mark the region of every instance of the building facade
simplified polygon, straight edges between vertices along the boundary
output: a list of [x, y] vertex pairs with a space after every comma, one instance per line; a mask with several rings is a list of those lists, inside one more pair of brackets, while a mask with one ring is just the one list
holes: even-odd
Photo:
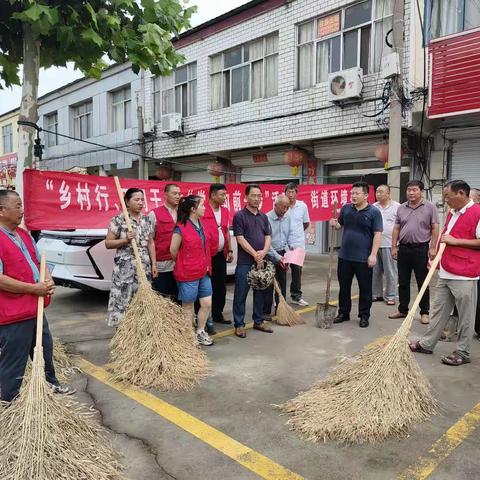
[[0, 143], [0, 186], [4, 187], [11, 186], [15, 184], [18, 143], [18, 129], [17, 125], [19, 110], [15, 109], [4, 114], [0, 115], [0, 132], [1, 136]]
[[137, 177], [141, 150], [138, 130], [137, 108], [143, 101], [143, 75], [135, 75], [128, 64], [112, 66], [105, 71], [100, 80], [82, 78], [39, 98], [39, 124], [44, 129], [43, 136], [44, 152], [42, 167], [51, 170], [67, 171], [73, 168], [81, 168], [93, 174], [117, 174], [124, 177]]
[[[253, 0], [245, 5], [182, 34], [174, 43], [186, 62], [167, 77], [155, 78], [149, 72], [133, 75], [128, 65], [117, 65], [107, 70], [100, 81], [80, 80], [42, 98], [40, 104], [42, 126], [52, 132], [46, 140], [44, 169], [65, 170], [77, 166], [96, 172], [132, 177], [138, 175], [139, 157], [58, 136], [55, 132], [123, 150], [146, 154], [147, 162], [139, 176], [153, 179], [159, 164], [170, 167], [172, 178], [181, 181], [213, 181], [207, 167], [213, 162], [220, 162], [225, 173], [220, 179], [229, 182], [285, 183], [291, 181], [317, 183], [349, 183], [363, 178], [374, 186], [387, 181], [387, 172], [375, 156], [376, 146], [388, 141], [389, 81], [382, 74], [382, 59], [391, 52], [394, 0], [361, 0], [356, 2], [341, 0]], [[405, 46], [400, 56], [406, 95], [422, 85], [423, 58], [420, 23], [416, 14], [416, 0], [405, 0]], [[416, 136], [417, 106], [407, 102], [404, 111], [404, 157], [402, 161], [402, 185], [416, 170], [411, 139]], [[307, 234], [311, 250], [320, 251], [326, 247], [321, 225], [314, 225]], [[299, 169], [285, 163], [286, 153], [293, 149], [303, 153], [305, 161]], [[351, 84], [362, 92], [345, 101], [337, 101], [331, 95], [350, 88]], [[129, 115], [129, 124], [122, 116]]]
[[461, 0], [454, 2], [443, 2], [439, 0], [428, 0], [425, 5], [425, 33], [429, 63], [429, 89], [427, 113], [431, 135], [430, 181], [436, 185], [436, 199], [441, 202], [441, 186], [449, 179], [465, 179], [472, 187], [480, 188], [480, 162], [479, 158], [480, 146], [480, 7], [477, 1], [469, 0]]

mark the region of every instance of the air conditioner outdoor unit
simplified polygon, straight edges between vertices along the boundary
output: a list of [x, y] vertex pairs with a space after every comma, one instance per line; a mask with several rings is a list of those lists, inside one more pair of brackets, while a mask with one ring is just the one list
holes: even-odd
[[363, 72], [362, 68], [353, 68], [351, 69], [333, 73], [330, 74], [328, 79], [329, 85], [329, 100], [333, 102], [342, 102], [351, 99], [357, 99], [362, 96], [363, 82]]
[[170, 134], [181, 133], [183, 132], [182, 125], [182, 115], [179, 113], [173, 113], [169, 114], [162, 115], [162, 133]]

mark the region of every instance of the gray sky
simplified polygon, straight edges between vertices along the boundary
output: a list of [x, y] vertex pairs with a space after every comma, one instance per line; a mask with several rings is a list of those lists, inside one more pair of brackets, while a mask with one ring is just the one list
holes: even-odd
[[[192, 25], [196, 26], [248, 2], [249, 0], [190, 0], [189, 5], [197, 5], [198, 9], [192, 20]], [[72, 63], [68, 68], [52, 68], [40, 71], [39, 91], [39, 95], [43, 95], [82, 76], [78, 70], [74, 70]], [[21, 98], [21, 87], [16, 87], [6, 90], [0, 90], [0, 114], [7, 112], [19, 106]]]

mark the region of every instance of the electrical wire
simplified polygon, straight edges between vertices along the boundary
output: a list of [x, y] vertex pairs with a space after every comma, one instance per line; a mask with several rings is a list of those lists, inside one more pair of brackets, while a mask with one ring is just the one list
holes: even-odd
[[[149, 160], [165, 164], [179, 165], [185, 167], [191, 168], [197, 171], [208, 170], [206, 169], [202, 169], [197, 165], [193, 165], [155, 157], [147, 155], [142, 155], [136, 152], [133, 152], [116, 147], [108, 146], [87, 140], [78, 138], [68, 135], [55, 132], [39, 127], [40, 132], [55, 134], [72, 140], [81, 142], [101, 148], [95, 152], [111, 150], [140, 157], [146, 160]], [[285, 179], [285, 176], [255, 174], [257, 177]], [[225, 171], [224, 170], [223, 175], [239, 175], [239, 172]], [[383, 168], [371, 172], [370, 174], [374, 174], [384, 172]], [[322, 178], [337, 178], [339, 177], [334, 175], [330, 176], [322, 175]], [[307, 174], [300, 177], [303, 179], [307, 178]], [[87, 154], [92, 152], [83, 152]], [[139, 144], [130, 144], [133, 145], [140, 145]]]

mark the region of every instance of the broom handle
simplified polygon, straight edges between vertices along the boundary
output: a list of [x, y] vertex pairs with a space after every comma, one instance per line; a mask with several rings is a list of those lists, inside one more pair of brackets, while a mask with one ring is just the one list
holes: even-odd
[[273, 282], [274, 288], [276, 292], [279, 296], [283, 294], [282, 293], [277, 281], [275, 277], [274, 276]]
[[[43, 320], [44, 308], [45, 297], [39, 295], [38, 299], [37, 314], [36, 339], [36, 347], [41, 347], [42, 345], [43, 324]], [[42, 251], [41, 255], [40, 268], [40, 277], [39, 281], [44, 283], [46, 275], [46, 258], [45, 251]]]
[[[122, 209], [125, 219], [128, 231], [131, 232], [133, 231], [131, 222], [129, 214], [125, 203], [124, 198], [119, 179], [116, 175], [114, 179]], [[132, 239], [131, 242], [137, 266], [137, 273], [139, 277], [143, 276], [145, 281], [147, 280], [146, 276], [140, 256], [137, 243], [135, 239]]]
[[[326, 290], [325, 299], [326, 306], [329, 302], [331, 287], [332, 271], [333, 267], [334, 253], [334, 241], [336, 238], [336, 231], [335, 227], [331, 227], [331, 234], [329, 240], [329, 269], [328, 273]], [[336, 218], [337, 214], [337, 202], [335, 201], [333, 205], [333, 218], [337, 219]]]
[[435, 258], [432, 262], [430, 266], [429, 271], [415, 300], [405, 320], [400, 328], [405, 326], [406, 330], [410, 330], [410, 326], [417, 309], [418, 309], [421, 300], [433, 276], [442, 257], [444, 251], [446, 247], [446, 243], [441, 243], [439, 249]]

